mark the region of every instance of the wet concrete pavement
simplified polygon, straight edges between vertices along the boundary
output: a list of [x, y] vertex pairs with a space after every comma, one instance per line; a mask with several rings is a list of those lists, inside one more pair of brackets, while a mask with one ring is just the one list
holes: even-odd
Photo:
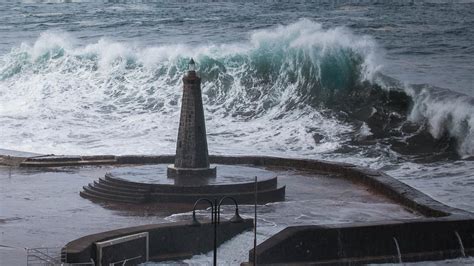
[[[26, 265], [25, 247], [60, 247], [72, 240], [88, 234], [130, 226], [190, 219], [190, 206], [150, 205], [102, 204], [92, 202], [79, 196], [82, 187], [102, 176], [107, 172], [133, 170], [133, 166], [119, 167], [113, 166], [66, 167], [33, 169], [0, 166], [0, 265]], [[371, 221], [414, 218], [420, 216], [411, 212], [380, 195], [374, 193], [365, 187], [337, 177], [286, 169], [253, 168], [242, 166], [217, 166], [224, 172], [239, 172], [247, 175], [278, 176], [280, 184], [287, 185], [286, 201], [259, 206], [259, 224], [264, 232], [269, 231], [264, 237], [288, 225], [309, 224], [340, 223], [358, 221]], [[251, 217], [253, 213], [253, 206], [241, 206], [241, 212], [243, 216]], [[231, 206], [224, 206], [223, 211], [223, 219], [227, 214], [232, 216]], [[207, 215], [204, 210], [199, 215]]]

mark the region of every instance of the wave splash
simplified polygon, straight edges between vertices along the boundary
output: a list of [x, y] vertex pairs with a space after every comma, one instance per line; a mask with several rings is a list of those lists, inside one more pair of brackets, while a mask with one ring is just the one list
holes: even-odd
[[432, 89], [389, 85], [390, 79], [380, 74], [382, 56], [375, 41], [367, 36], [358, 36], [343, 28], [324, 29], [322, 25], [308, 20], [301, 20], [291, 25], [253, 32], [247, 42], [193, 47], [183, 44], [145, 48], [104, 39], [92, 44], [81, 45], [66, 33], [44, 32], [32, 46], [25, 43], [0, 58], [0, 121], [5, 125], [2, 134], [9, 148], [61, 153], [77, 152], [82, 153], [174, 153], [174, 141], [179, 113], [181, 79], [190, 56], [196, 59], [203, 82], [203, 98], [208, 116], [210, 151], [217, 153], [294, 153], [301, 156], [338, 151], [348, 142], [384, 138], [397, 139], [395, 148], [405, 145], [424, 126], [434, 141], [447, 137], [456, 139], [458, 153], [462, 156], [474, 156], [474, 124], [472, 99], [460, 96], [451, 101], [442, 101]]
[[466, 158], [474, 156], [474, 98], [445, 89], [424, 85], [410, 87], [408, 92], [413, 98], [414, 104], [410, 112], [409, 117], [410, 121], [424, 125], [430, 134], [436, 139], [440, 139], [448, 137], [455, 139], [457, 150], [460, 156]]

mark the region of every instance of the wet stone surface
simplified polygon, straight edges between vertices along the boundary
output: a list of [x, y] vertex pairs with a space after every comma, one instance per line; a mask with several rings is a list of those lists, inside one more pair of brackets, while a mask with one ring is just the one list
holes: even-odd
[[[265, 180], [277, 176], [275, 172], [263, 169], [248, 166], [224, 165], [217, 165], [217, 176], [209, 178], [203, 177], [183, 177], [182, 179], [191, 180], [185, 186], [193, 186], [193, 182], [197, 185], [203, 185], [201, 184], [211, 185], [232, 184], [254, 182], [254, 177], [257, 176], [259, 181]], [[129, 181], [153, 184], [176, 184], [176, 178], [167, 178], [167, 165], [163, 164], [156, 165], [148, 165], [121, 167], [114, 169], [110, 172], [114, 177], [124, 179]]]
[[[0, 256], [2, 265], [26, 265], [25, 247], [61, 247], [68, 242], [85, 235], [124, 227], [191, 219], [191, 206], [169, 205], [142, 205], [94, 203], [78, 196], [83, 186], [103, 176], [106, 172], [127, 173], [136, 168], [136, 181], [147, 182], [145, 173], [156, 170], [156, 176], [161, 170], [165, 177], [166, 165], [149, 165], [145, 166], [102, 166], [46, 168], [37, 169], [29, 168], [15, 168], [0, 166]], [[247, 176], [252, 180], [255, 175], [263, 178], [278, 176], [280, 185], [287, 185], [286, 201], [258, 206], [259, 242], [289, 225], [341, 223], [359, 221], [374, 221], [415, 218], [420, 216], [411, 212], [380, 195], [376, 194], [364, 187], [335, 176], [305, 172], [289, 169], [284, 169], [218, 165], [218, 172], [223, 177], [227, 175], [235, 176], [234, 182], [248, 180]], [[246, 260], [250, 244], [233, 243], [232, 254], [228, 256], [230, 264], [235, 260]], [[253, 205], [240, 206], [241, 215], [250, 219], [253, 215]], [[222, 206], [222, 219], [230, 218], [233, 214], [233, 206]], [[208, 210], [200, 210], [197, 216], [202, 219], [209, 216]], [[239, 239], [246, 239], [251, 236], [244, 235]], [[221, 251], [227, 250], [225, 244]]]

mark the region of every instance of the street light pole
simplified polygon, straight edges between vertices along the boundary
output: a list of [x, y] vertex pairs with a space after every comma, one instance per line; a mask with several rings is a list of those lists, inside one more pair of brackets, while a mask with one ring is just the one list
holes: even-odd
[[193, 219], [192, 226], [199, 226], [200, 224], [195, 215], [195, 210], [200, 201], [204, 201], [208, 203], [211, 207], [211, 224], [213, 224], [214, 233], [213, 250], [213, 266], [217, 266], [217, 233], [218, 235], [217, 228], [218, 224], [220, 224], [220, 207], [225, 199], [229, 199], [233, 201], [235, 206], [235, 215], [230, 220], [231, 223], [240, 223], [244, 221], [239, 214], [237, 201], [233, 197], [225, 196], [218, 201], [216, 197], [213, 202], [212, 200], [205, 198], [201, 198], [196, 201], [193, 208]]
[[[215, 207], [214, 214], [214, 235], [213, 254], [213, 265], [216, 266], [217, 266], [217, 229], [218, 219], [217, 221], [218, 214], [220, 211], [217, 204], [217, 199], [214, 199], [214, 209]], [[220, 208], [220, 205], [219, 206]]]
[[258, 198], [257, 200], [258, 192], [258, 187], [257, 176], [255, 176], [255, 184], [254, 203], [254, 238], [253, 261], [253, 265], [256, 266], [257, 264], [257, 222], [257, 208]]

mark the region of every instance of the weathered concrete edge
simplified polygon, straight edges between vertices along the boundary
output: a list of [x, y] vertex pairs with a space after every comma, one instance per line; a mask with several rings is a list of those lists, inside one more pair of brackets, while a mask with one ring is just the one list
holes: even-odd
[[[437, 234], [444, 230], [453, 233], [458, 231], [464, 244], [464, 250], [460, 252], [459, 242], [455, 241], [454, 247], [447, 248], [446, 243], [442, 243], [445, 249], [440, 253], [425, 247], [415, 253], [402, 253], [403, 257], [408, 259], [407, 261], [418, 261], [446, 259], [446, 254], [451, 258], [460, 257], [464, 251], [467, 256], [474, 256], [474, 245], [472, 233], [474, 229], [474, 219], [470, 217], [450, 217], [402, 220], [367, 222], [362, 222], [338, 224], [289, 226], [257, 246], [257, 263], [264, 265], [351, 265], [362, 263], [377, 263], [399, 262], [394, 249], [393, 256], [383, 256], [372, 254], [364, 257], [320, 258], [321, 261], [313, 259], [306, 260], [296, 254], [298, 249], [306, 250], [306, 248], [329, 249], [318, 251], [327, 256], [336, 256], [327, 254], [331, 250], [339, 256], [341, 255], [338, 250], [343, 249], [345, 253], [360, 253], [350, 251], [351, 246], [370, 245], [375, 244], [368, 239], [386, 237], [390, 239], [398, 235], [401, 239], [402, 248], [406, 249], [407, 241], [403, 242], [403, 236], [416, 237], [414, 227], [426, 232], [430, 232], [433, 237], [439, 237], [438, 242], [447, 241]], [[431, 245], [430, 240], [422, 237], [419, 244], [410, 242], [413, 246]], [[249, 253], [249, 263], [242, 263], [242, 265], [253, 265], [253, 248]], [[349, 235], [355, 236], [361, 238], [351, 244], [347, 243]], [[310, 254], [317, 250], [308, 250], [303, 257]], [[376, 244], [378, 252], [385, 247]], [[456, 254], [450, 254], [454, 250]], [[387, 234], [381, 237], [383, 233]]]
[[[441, 217], [449, 215], [472, 215], [471, 213], [445, 205], [435, 200], [423, 193], [382, 172], [368, 168], [346, 163], [328, 161], [312, 159], [301, 159], [265, 156], [229, 156], [211, 155], [210, 158], [211, 163], [218, 164], [228, 164], [232, 165], [241, 164], [245, 164], [259, 166], [265, 166], [286, 167], [300, 169], [314, 170], [338, 174], [345, 178], [357, 183], [363, 184], [397, 202], [428, 217]], [[68, 156], [55, 156], [48, 160], [48, 156], [23, 158], [19, 157], [15, 159], [16, 162], [21, 161], [18, 165], [24, 167], [46, 167], [97, 164], [168, 164], [174, 162], [174, 155], [168, 155], [151, 156], [139, 155], [125, 155], [121, 156], [105, 155], [97, 156], [71, 156], [72, 160], [68, 160]]]
[[[147, 231], [150, 235], [150, 258], [153, 262], [162, 259], [170, 259], [179, 254], [182, 258], [186, 258], [212, 250], [212, 235], [213, 225], [208, 221], [203, 221], [199, 227], [194, 226], [190, 220], [185, 222], [180, 222], [144, 225], [117, 229], [89, 235], [81, 237], [66, 244], [63, 248], [63, 253], [66, 253], [67, 262], [72, 263], [88, 262], [96, 256], [95, 251], [95, 243]], [[253, 228], [253, 219], [244, 219], [243, 223], [232, 223], [229, 221], [221, 221], [219, 226], [218, 243], [219, 245], [240, 233]], [[169, 242], [175, 242], [172, 246]]]
[[18, 166], [27, 158], [14, 156], [6, 155], [0, 155], [0, 165], [13, 166]]
[[323, 172], [340, 174], [344, 178], [348, 179], [356, 183], [360, 183], [365, 185], [377, 192], [395, 201], [400, 204], [418, 212], [428, 217], [441, 217], [451, 215], [472, 215], [471, 213], [445, 205], [435, 200], [423, 193], [380, 171], [345, 163], [311, 159], [299, 159], [265, 156], [210, 156], [211, 162], [223, 164], [249, 164], [259, 166], [267, 166], [286, 167], [298, 169], [314, 170]]

